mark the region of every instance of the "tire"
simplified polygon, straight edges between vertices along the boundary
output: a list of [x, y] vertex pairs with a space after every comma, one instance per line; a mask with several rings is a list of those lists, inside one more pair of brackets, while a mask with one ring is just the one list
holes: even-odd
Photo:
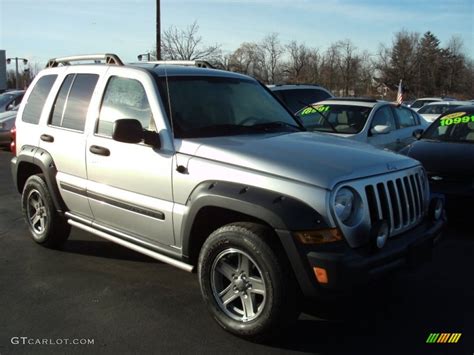
[[277, 242], [277, 237], [272, 230], [262, 225], [251, 223], [234, 223], [222, 227], [213, 232], [204, 243], [199, 256], [198, 265], [198, 274], [202, 295], [212, 315], [221, 327], [234, 334], [244, 338], [256, 341], [266, 340], [277, 335], [283, 330], [294, 323], [299, 315], [298, 300], [299, 290], [284, 252]]
[[25, 220], [27, 224], [33, 240], [39, 244], [52, 248], [58, 248], [66, 241], [70, 233], [71, 228], [64, 217], [60, 216], [56, 210], [48, 188], [42, 174], [30, 176], [26, 181], [22, 195], [22, 209]]

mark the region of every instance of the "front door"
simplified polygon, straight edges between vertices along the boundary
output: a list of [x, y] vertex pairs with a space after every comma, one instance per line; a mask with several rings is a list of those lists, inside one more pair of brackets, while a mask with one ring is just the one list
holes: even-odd
[[157, 149], [143, 143], [133, 144], [119, 142], [111, 139], [114, 120], [126, 118], [139, 120], [145, 130], [156, 130], [155, 120], [149, 99], [153, 92], [143, 73], [131, 73], [130, 77], [114, 76], [112, 68], [103, 96], [98, 120], [93, 133], [88, 137], [86, 151], [88, 178], [88, 195], [91, 208], [96, 222], [133, 237], [168, 246], [174, 245], [172, 222], [173, 204], [171, 178], [173, 156], [172, 152]]

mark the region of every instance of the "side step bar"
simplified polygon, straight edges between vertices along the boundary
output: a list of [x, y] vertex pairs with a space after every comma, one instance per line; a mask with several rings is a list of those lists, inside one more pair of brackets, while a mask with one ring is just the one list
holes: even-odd
[[171, 265], [188, 272], [193, 272], [194, 266], [188, 264], [148, 249], [137, 245], [104, 232], [78, 222], [68, 218], [68, 223], [73, 226], [93, 234], [97, 236], [128, 248], [157, 260]]

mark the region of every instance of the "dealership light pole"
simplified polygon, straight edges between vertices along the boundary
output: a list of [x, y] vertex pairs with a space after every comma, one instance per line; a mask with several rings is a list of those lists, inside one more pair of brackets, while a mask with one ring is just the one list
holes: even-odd
[[160, 0], [156, 0], [156, 58], [157, 60], [161, 60], [161, 37], [160, 10]]
[[26, 65], [28, 62], [29, 61], [25, 58], [13, 57], [15, 58], [7, 58], [6, 60], [7, 64], [10, 64], [12, 60], [15, 60], [15, 67], [16, 65], [15, 74], [15, 85], [16, 89], [19, 89], [18, 80], [18, 60], [22, 60], [24, 65]]

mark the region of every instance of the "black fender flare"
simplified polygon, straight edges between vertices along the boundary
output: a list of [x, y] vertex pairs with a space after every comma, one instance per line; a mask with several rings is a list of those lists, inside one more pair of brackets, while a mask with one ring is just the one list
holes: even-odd
[[313, 208], [301, 200], [270, 190], [238, 183], [219, 181], [206, 181], [199, 184], [190, 195], [186, 203], [188, 209], [183, 218], [182, 239], [183, 255], [190, 256], [191, 232], [197, 215], [203, 207], [218, 207], [250, 216], [263, 221], [275, 230], [310, 230], [328, 228], [324, 218]]
[[22, 163], [26, 163], [31, 164], [39, 168], [44, 176], [46, 183], [51, 194], [52, 199], [56, 209], [59, 213], [68, 210], [60, 194], [56, 179], [57, 170], [52, 157], [47, 151], [41, 148], [32, 146], [24, 145], [18, 155], [18, 156], [12, 159], [11, 163], [13, 179], [17, 189], [21, 193], [21, 187], [19, 184], [18, 178]]

